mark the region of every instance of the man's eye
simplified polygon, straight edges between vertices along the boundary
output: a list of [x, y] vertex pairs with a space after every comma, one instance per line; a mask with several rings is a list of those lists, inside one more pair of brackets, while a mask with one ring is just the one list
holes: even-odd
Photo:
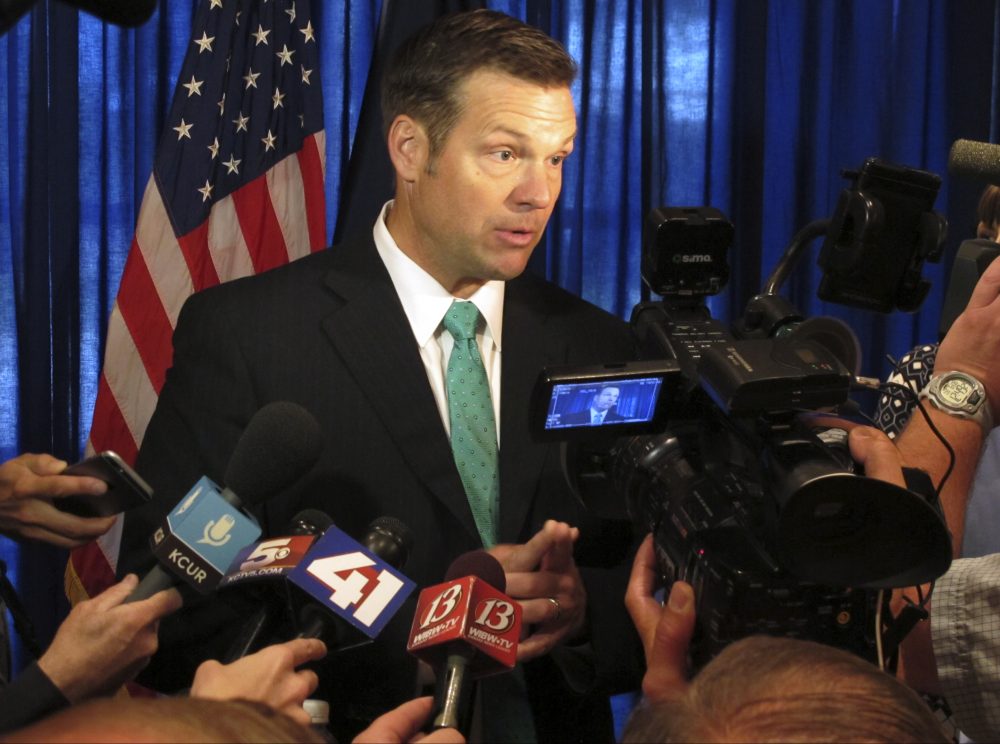
[[495, 157], [502, 161], [506, 162], [512, 160], [514, 156], [513, 152], [509, 150], [501, 150], [494, 153]]
[[564, 160], [565, 160], [565, 156], [558, 155], [550, 157], [550, 164], [554, 166], [561, 165]]

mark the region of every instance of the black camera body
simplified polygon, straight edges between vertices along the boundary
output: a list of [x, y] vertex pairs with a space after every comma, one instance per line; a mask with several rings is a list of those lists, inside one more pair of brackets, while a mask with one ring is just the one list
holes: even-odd
[[[734, 228], [716, 208], [661, 208], [651, 211], [644, 233], [643, 281], [663, 299], [636, 305], [630, 318], [644, 362], [600, 368], [544, 370], [535, 389], [534, 430], [539, 437], [565, 439], [564, 464], [568, 479], [588, 506], [603, 516], [630, 519], [641, 532], [653, 532], [659, 569], [667, 586], [679, 579], [694, 585], [698, 622], [691, 655], [697, 668], [732, 641], [756, 633], [799, 637], [838, 646], [875, 661], [879, 628], [891, 626], [888, 610], [878, 605], [878, 590], [929, 582], [946, 571], [951, 561], [950, 539], [933, 488], [923, 495], [858, 473], [846, 447], [846, 431], [816, 429], [799, 414], [834, 409], [848, 401], [857, 365], [857, 342], [849, 328], [836, 319], [804, 319], [778, 292], [775, 278], [730, 328], [712, 316], [703, 299], [721, 290], [730, 274], [726, 258]], [[855, 222], [861, 253], [827, 262], [836, 276], [826, 286], [848, 287], [853, 304], [865, 304], [855, 296], [857, 267], [885, 261], [869, 255], [890, 232], [912, 227], [905, 243], [913, 253], [868, 306], [911, 301], [920, 290], [911, 270], [934, 252], [926, 250], [941, 219], [929, 211], [925, 187], [936, 175], [890, 167], [892, 173], [912, 174], [917, 186], [898, 189], [901, 199], [881, 200], [866, 194], [882, 229], [866, 232]], [[574, 408], [596, 405], [596, 395], [571, 402], [557, 394], [562, 380], [597, 391], [606, 377], [618, 377], [618, 405], [633, 398], [624, 379], [645, 379], [660, 398], [641, 407], [656, 412], [644, 422], [620, 416], [613, 424], [566, 426]], [[782, 274], [807, 240], [826, 234], [846, 249], [844, 220], [815, 222], [794, 239], [774, 276]]]

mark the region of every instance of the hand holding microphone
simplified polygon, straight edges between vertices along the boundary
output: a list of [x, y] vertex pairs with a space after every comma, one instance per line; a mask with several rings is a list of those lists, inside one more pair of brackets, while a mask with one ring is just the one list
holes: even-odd
[[444, 583], [424, 589], [419, 596], [408, 645], [410, 652], [433, 667], [437, 678], [432, 723], [434, 729], [453, 728], [467, 735], [469, 728], [475, 679], [513, 669], [516, 662], [518, 639], [521, 627], [521, 606], [503, 593], [506, 583], [502, 567], [494, 557], [482, 550], [461, 554], [449, 567]]
[[198, 667], [190, 692], [191, 697], [221, 700], [243, 699], [262, 703], [292, 718], [305, 727], [310, 724], [310, 717], [303, 708], [303, 703], [318, 686], [318, 678], [314, 670], [296, 669], [306, 663], [320, 659], [326, 654], [326, 646], [318, 639], [296, 639], [282, 644], [272, 645], [225, 666], [214, 659], [204, 662]]

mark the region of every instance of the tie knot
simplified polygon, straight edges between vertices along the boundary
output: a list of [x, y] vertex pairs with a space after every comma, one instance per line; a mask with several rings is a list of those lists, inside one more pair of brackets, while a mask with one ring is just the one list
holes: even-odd
[[475, 338], [477, 324], [480, 314], [474, 302], [456, 300], [450, 306], [443, 319], [443, 325], [456, 340], [467, 340]]

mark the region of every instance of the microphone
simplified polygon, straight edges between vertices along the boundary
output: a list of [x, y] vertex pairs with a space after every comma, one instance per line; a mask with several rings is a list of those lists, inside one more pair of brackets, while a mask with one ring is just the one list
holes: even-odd
[[948, 171], [956, 175], [974, 178], [996, 184], [1000, 184], [1000, 145], [964, 139], [958, 139], [953, 143], [949, 153]]
[[407, 649], [413, 654], [433, 667], [437, 678], [434, 713], [432, 719], [433, 728], [452, 727], [467, 735], [469, 730], [473, 680], [514, 668], [521, 625], [522, 606], [503, 593], [506, 587], [504, 571], [496, 559], [484, 551], [477, 550], [460, 555], [449, 567], [444, 583], [424, 589], [419, 597]]
[[[156, 0], [62, 0], [67, 4], [114, 25], [126, 27], [136, 27], [149, 19], [155, 10]], [[0, 0], [0, 33], [6, 32], [25, 13], [34, 5], [36, 0]]]
[[[287, 576], [305, 557], [310, 547], [334, 522], [325, 512], [307, 508], [296, 515], [286, 532], [286, 536], [261, 541], [245, 548], [238, 553], [219, 585], [220, 593], [235, 604], [241, 604], [240, 610], [250, 613], [248, 618], [238, 633], [223, 661], [226, 665], [241, 658], [254, 650], [259, 639], [271, 633], [279, 620], [288, 615], [288, 589], [286, 583]], [[250, 608], [233, 600], [236, 595], [251, 601]], [[231, 591], [235, 587], [241, 591]]]
[[[415, 583], [398, 571], [407, 559], [413, 541], [412, 533], [400, 520], [389, 517], [381, 517], [369, 524], [363, 546], [335, 526], [329, 528], [311, 549], [306, 557], [288, 576], [289, 584], [302, 591], [295, 594], [300, 608], [295, 614], [299, 631], [297, 637], [323, 637], [329, 648], [343, 649], [368, 642], [379, 634], [415, 588]], [[301, 592], [306, 593], [308, 601], [302, 601]]]
[[311, 414], [299, 405], [288, 402], [275, 402], [262, 407], [252, 418], [237, 443], [226, 470], [225, 479], [229, 485], [221, 491], [209, 478], [203, 476], [170, 513], [151, 538], [152, 551], [160, 562], [142, 580], [126, 601], [138, 601], [182, 582], [202, 594], [207, 594], [219, 585], [227, 568], [241, 549], [262, 534], [256, 521], [242, 510], [244, 506], [252, 506], [288, 487], [306, 473], [318, 459], [322, 444], [322, 435], [318, 424]]

